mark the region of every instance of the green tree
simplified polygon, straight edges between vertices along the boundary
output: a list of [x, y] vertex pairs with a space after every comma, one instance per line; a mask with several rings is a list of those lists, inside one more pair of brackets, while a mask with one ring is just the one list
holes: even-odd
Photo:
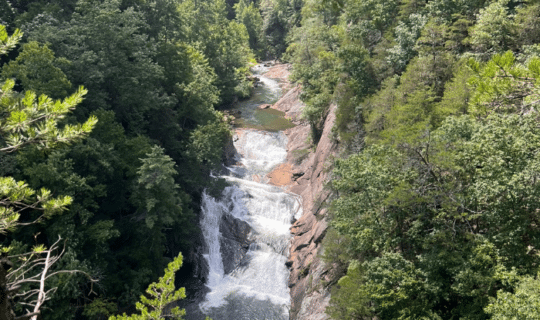
[[390, 63], [398, 73], [404, 70], [409, 60], [417, 54], [414, 48], [414, 45], [421, 34], [421, 30], [427, 22], [427, 18], [425, 16], [418, 14], [411, 14], [409, 17], [407, 22], [400, 21], [395, 29], [395, 37], [396, 45], [392, 48], [388, 50], [388, 60]]
[[364, 291], [362, 277], [362, 267], [358, 261], [353, 260], [348, 267], [347, 275], [339, 279], [338, 283], [339, 289], [335, 289], [332, 296], [332, 304], [325, 311], [334, 319], [366, 319], [372, 316], [369, 305], [369, 293]]
[[474, 89], [470, 103], [470, 111], [476, 115], [485, 116], [493, 112], [500, 113], [508, 113], [527, 114], [533, 112], [539, 103], [539, 92], [537, 86], [537, 80], [540, 76], [540, 58], [533, 57], [524, 65], [517, 62], [515, 56], [510, 50], [505, 53], [493, 55], [493, 58], [486, 63], [482, 63], [472, 59], [469, 60], [469, 66], [472, 70], [474, 75], [470, 78], [469, 83]]
[[36, 42], [24, 43], [20, 53], [17, 58], [4, 66], [2, 70], [2, 76], [5, 78], [16, 78], [26, 90], [34, 91], [38, 95], [45, 94], [54, 99], [58, 99], [66, 96], [68, 91], [71, 87], [71, 84], [61, 69], [56, 65], [68, 63], [65, 59], [58, 59], [54, 57], [54, 53], [49, 49], [47, 45], [42, 46]]
[[287, 48], [286, 41], [287, 34], [289, 30], [288, 26], [289, 26], [287, 19], [288, 3], [286, 0], [264, 0], [260, 2], [261, 14], [263, 20], [262, 31], [263, 40], [266, 45], [265, 47], [266, 51], [266, 56], [263, 56], [264, 59], [277, 58], [283, 54]]
[[[13, 91], [15, 80], [8, 79], [2, 85], [0, 91], [1, 98], [0, 103], [2, 118], [0, 118], [0, 134], [3, 140], [0, 146], [0, 152], [5, 153], [14, 152], [28, 145], [34, 145], [40, 148], [52, 148], [62, 144], [69, 143], [81, 138], [89, 133], [97, 122], [96, 117], [90, 117], [84, 124], [66, 125], [62, 128], [58, 128], [58, 123], [81, 102], [86, 90], [81, 87], [78, 92], [63, 100], [54, 101], [45, 95], [37, 96], [35, 92], [27, 91], [23, 96]], [[4, 232], [15, 227], [23, 209], [30, 207], [41, 207], [46, 217], [63, 210], [71, 202], [71, 197], [52, 198], [50, 191], [43, 189], [37, 192], [31, 189], [23, 182], [18, 182], [11, 177], [2, 177], [2, 205], [1, 209], [2, 219], [0, 232]], [[4, 53], [14, 46], [21, 34], [17, 32], [12, 36], [8, 36], [4, 26], [0, 26], [0, 52]]]
[[517, 49], [523, 46], [533, 45], [538, 43], [537, 39], [540, 35], [540, 24], [538, 20], [538, 16], [540, 15], [540, 3], [533, 1], [527, 1], [526, 4], [521, 6], [516, 9], [516, 14], [514, 19], [515, 25], [515, 30], [514, 35], [517, 39], [515, 41], [517, 45]]
[[[78, 140], [90, 133], [98, 120], [91, 116], [85, 123], [81, 124], [59, 126], [69, 112], [80, 102], [87, 91], [82, 87], [74, 94], [62, 101], [55, 101], [43, 94], [38, 97], [35, 92], [28, 90], [23, 95], [13, 91], [15, 81], [10, 79], [1, 84], [0, 95], [0, 156], [18, 151], [30, 145], [43, 150]], [[42, 246], [37, 246], [33, 253], [20, 255], [23, 261], [10, 271], [9, 257], [2, 261], [0, 280], [2, 297], [0, 312], [2, 318], [9, 319], [14, 318], [13, 307], [9, 302], [14, 294], [27, 282], [38, 282], [39, 289], [24, 288], [23, 297], [31, 297], [30, 305], [33, 311], [24, 311], [22, 317], [36, 319], [42, 305], [49, 298], [50, 291], [45, 289], [47, 279], [58, 272], [49, 273], [51, 266], [59, 260], [62, 254], [56, 255], [52, 252], [58, 249], [58, 239], [48, 251]], [[59, 196], [53, 199], [51, 191], [44, 188], [37, 192], [24, 182], [16, 181], [12, 176], [0, 176], [0, 233], [11, 231], [19, 225], [30, 225], [63, 211], [73, 201], [70, 196]], [[4, 54], [16, 44], [21, 35], [17, 30], [12, 37], [7, 35], [4, 26], [0, 26], [0, 53]], [[42, 212], [35, 218], [25, 216], [24, 223], [19, 222], [22, 213], [28, 214], [33, 208]], [[34, 254], [45, 253], [45, 257], [35, 258]], [[10, 247], [3, 247], [4, 254], [10, 252]]]
[[485, 309], [487, 313], [491, 315], [493, 320], [535, 320], [540, 319], [540, 283], [537, 277], [526, 276], [520, 279], [513, 293], [500, 290], [497, 294], [496, 298], [490, 298], [490, 304]]
[[108, 320], [147, 320], [176, 319], [181, 320], [183, 315], [185, 315], [185, 310], [180, 310], [178, 306], [166, 311], [169, 304], [173, 303], [181, 299], [185, 298], [185, 289], [183, 288], [176, 290], [174, 284], [175, 276], [175, 272], [179, 270], [182, 265], [183, 258], [181, 253], [166, 267], [164, 276], [159, 278], [158, 282], [151, 283], [145, 292], [149, 296], [141, 295], [140, 302], [137, 302], [136, 307], [140, 314], [136, 314], [129, 316], [125, 314], [120, 316], [111, 316]]
[[177, 174], [174, 161], [168, 156], [164, 154], [164, 149], [158, 146], [154, 146], [145, 158], [141, 159], [142, 163], [141, 167], [137, 170], [137, 184], [131, 198], [137, 209], [136, 215], [138, 220], [143, 220], [148, 229], [160, 229], [167, 226], [170, 226], [182, 216], [182, 207], [181, 198], [178, 194], [178, 186], [175, 182], [173, 177]]
[[[340, 196], [332, 205], [331, 226], [350, 241], [349, 259], [365, 260], [363, 282], [359, 290], [371, 293], [370, 299], [374, 307], [371, 311], [377, 316], [421, 318], [428, 309], [443, 318], [454, 316], [482, 319], [486, 317], [484, 309], [499, 289], [509, 290], [512, 286], [511, 278], [515, 267], [525, 274], [536, 273], [537, 255], [527, 254], [540, 240], [540, 231], [536, 226], [534, 210], [538, 207], [536, 172], [540, 135], [534, 115], [492, 115], [481, 122], [469, 116], [448, 117], [439, 128], [420, 140], [421, 144], [404, 146], [398, 149], [387, 146], [370, 146], [359, 154], [336, 162], [335, 172], [337, 179], [331, 183]], [[396, 251], [415, 269], [412, 278], [420, 282], [409, 290], [393, 271], [386, 275], [378, 273], [389, 268], [376, 267], [383, 257]], [[370, 287], [371, 279], [379, 279], [393, 285]], [[344, 296], [337, 294], [336, 308], [341, 309]], [[406, 291], [397, 293], [395, 287]]]
[[258, 57], [263, 57], [264, 43], [261, 38], [262, 38], [262, 30], [263, 22], [262, 17], [254, 2], [249, 3], [247, 0], [241, 0], [233, 6], [236, 13], [236, 20], [240, 23], [244, 24], [248, 33], [249, 37], [249, 44], [251, 49], [256, 52]]
[[189, 147], [189, 151], [197, 160], [199, 164], [209, 168], [215, 168], [221, 163], [223, 155], [223, 147], [231, 137], [229, 126], [226, 122], [220, 122], [216, 123], [210, 123], [204, 126], [200, 126], [191, 133], [191, 142]]
[[10, 36], [7, 32], [6, 28], [4, 25], [0, 25], [0, 55], [4, 55], [8, 53], [9, 51], [15, 47], [22, 37], [22, 33], [18, 29]]
[[188, 0], [181, 3], [177, 9], [188, 27], [185, 41], [201, 51], [208, 60], [208, 64], [213, 68], [217, 77], [214, 83], [220, 92], [220, 103], [225, 105], [231, 103], [237, 98], [247, 97], [249, 93], [249, 87], [245, 77], [248, 71], [248, 65], [252, 55], [249, 46], [249, 36], [245, 26], [241, 22], [227, 20], [227, 12], [225, 0], [216, 0], [201, 2], [197, 2], [193, 0]]
[[54, 24], [45, 23], [36, 25], [28, 34], [30, 40], [50, 43], [50, 48], [60, 57], [67, 59], [71, 62], [61, 67], [73, 85], [84, 85], [90, 92], [76, 114], [83, 117], [100, 108], [114, 111], [118, 120], [129, 132], [144, 133], [147, 128], [147, 118], [154, 112], [172, 104], [168, 96], [159, 85], [163, 78], [164, 69], [155, 62], [156, 48], [155, 40], [149, 38], [144, 32], [148, 27], [141, 12], [137, 12], [134, 8], [120, 9], [121, 1], [117, 0], [97, 1], [83, 0], [78, 2], [75, 11], [69, 20]]
[[[313, 141], [317, 142], [322, 132], [322, 128], [336, 87], [340, 80], [340, 71], [344, 71], [338, 56], [338, 50], [343, 31], [341, 26], [329, 26], [324, 23], [324, 13], [314, 9], [312, 12], [305, 12], [301, 27], [295, 29], [292, 35], [293, 43], [288, 49], [294, 68], [291, 76], [293, 80], [302, 83], [303, 87], [301, 98], [306, 105], [302, 112], [302, 116], [308, 121], [311, 127]], [[361, 72], [362, 67], [361, 58], [350, 62], [361, 70], [351, 70], [351, 73]], [[350, 57], [343, 51], [344, 56]]]
[[492, 3], [488, 6], [481, 10], [476, 24], [471, 29], [471, 43], [474, 49], [481, 53], [483, 55], [490, 55], [494, 53], [498, 53], [508, 49], [513, 41], [514, 23], [512, 19], [510, 18], [508, 10], [508, 4], [510, 0], [500, 0]]

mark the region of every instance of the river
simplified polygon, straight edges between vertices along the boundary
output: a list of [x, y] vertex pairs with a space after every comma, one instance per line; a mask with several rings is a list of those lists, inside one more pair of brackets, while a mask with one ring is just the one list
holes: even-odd
[[[228, 167], [227, 173], [220, 177], [230, 182], [220, 197], [215, 198], [207, 194], [203, 194], [201, 228], [208, 249], [204, 256], [210, 266], [206, 286], [209, 291], [199, 306], [203, 313], [215, 320], [224, 320], [289, 319], [290, 296], [287, 284], [289, 273], [285, 265], [291, 236], [289, 229], [293, 220], [301, 216], [301, 204], [298, 196], [287, 192], [278, 187], [267, 184], [266, 175], [285, 160], [287, 139], [282, 130], [292, 125], [274, 110], [259, 110], [258, 105], [274, 103], [282, 95], [279, 83], [262, 75], [266, 69], [262, 66], [257, 66], [254, 70], [261, 82], [250, 99], [239, 103], [236, 109], [241, 112], [242, 118], [236, 121], [243, 129], [235, 129], [234, 144], [238, 152], [235, 165]], [[231, 220], [238, 237], [240, 244], [236, 245], [224, 241], [224, 224]]]

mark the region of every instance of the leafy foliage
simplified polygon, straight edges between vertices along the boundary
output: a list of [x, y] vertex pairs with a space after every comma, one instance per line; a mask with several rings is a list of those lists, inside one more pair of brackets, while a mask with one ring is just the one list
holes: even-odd
[[76, 125], [66, 125], [61, 129], [57, 127], [57, 123], [64, 118], [66, 114], [75, 108], [75, 106], [81, 102], [86, 90], [82, 87], [74, 94], [66, 98], [62, 101], [55, 101], [45, 95], [38, 96], [33, 91], [27, 91], [23, 98], [19, 97], [13, 92], [14, 80], [7, 80], [0, 89], [2, 97], [0, 101], [3, 113], [7, 115], [0, 123], [1, 128], [5, 141], [5, 146], [0, 148], [0, 152], [12, 152], [17, 150], [24, 146], [32, 144], [42, 148], [51, 148], [63, 143], [69, 143], [75, 138], [80, 137], [89, 133], [97, 121], [96, 117], [90, 117], [85, 123]]
[[[66, 125], [61, 129], [57, 126], [74, 107], [80, 103], [85, 92], [84, 88], [80, 87], [78, 92], [61, 101], [54, 101], [43, 93], [36, 99], [36, 93], [29, 90], [23, 95], [13, 91], [15, 81], [9, 78], [0, 87], [0, 156], [21, 150], [31, 144], [39, 150], [47, 150], [62, 144], [68, 144], [81, 139], [91, 131], [97, 122], [97, 118], [91, 116], [84, 124]], [[28, 308], [23, 311], [18, 309], [22, 318], [36, 319], [44, 303], [56, 289], [45, 289], [49, 284], [48, 278], [64, 272], [60, 271], [51, 272], [50, 268], [60, 259], [64, 251], [59, 249], [60, 238], [47, 250], [43, 244], [35, 245], [30, 253], [22, 253], [3, 259], [0, 280], [2, 305], [0, 309], [1, 318], [15, 318], [15, 309]], [[72, 202], [72, 196], [59, 196], [53, 199], [51, 191], [42, 187], [38, 193], [23, 181], [17, 181], [11, 176], [0, 176], [0, 233], [4, 234], [15, 229], [19, 225], [33, 225], [65, 210]], [[0, 53], [5, 53], [17, 42], [20, 35], [18, 31], [12, 36], [8, 36], [3, 25], [0, 31]], [[35, 208], [42, 212], [34, 219], [29, 213]], [[18, 295], [17, 305], [12, 305], [10, 301], [17, 296], [16, 292], [22, 288], [22, 292]], [[2, 246], [3, 256], [14, 248], [10, 246]], [[10, 259], [19, 258], [15, 266]], [[25, 213], [24, 222], [21, 221], [21, 213]], [[48, 58], [53, 58], [50, 54]]]
[[488, 6], [480, 11], [477, 24], [471, 29], [471, 43], [475, 49], [485, 54], [497, 53], [506, 50], [510, 46], [512, 39], [512, 32], [514, 27], [513, 22], [509, 17], [508, 6], [509, 0], [500, 0], [492, 3]]
[[9, 50], [13, 49], [20, 40], [22, 37], [22, 33], [18, 29], [11, 35], [9, 35], [4, 25], [0, 25], [0, 55], [6, 55]]
[[[537, 41], [531, 37], [537, 32], [538, 1], [434, 1], [403, 1], [394, 6], [376, 1], [335, 1], [336, 7], [305, 3], [303, 24], [289, 49], [297, 78], [302, 83], [308, 111], [321, 91], [326, 93], [326, 99], [317, 110], [325, 110], [330, 102], [338, 105], [336, 128], [338, 141], [344, 143], [342, 157], [334, 163], [334, 178], [330, 183], [337, 196], [331, 204], [330, 228], [323, 243], [325, 260], [332, 264], [336, 278], [330, 280], [332, 298], [327, 313], [336, 319], [486, 319], [490, 317], [503, 319], [535, 317], [534, 284], [538, 269], [537, 194], [537, 107]], [[315, 49], [331, 57], [332, 64], [319, 65]], [[309, 30], [309, 18], [325, 26]], [[325, 115], [321, 112], [313, 118], [320, 121]], [[300, 40], [312, 42], [303, 48]], [[324, 84], [311, 79], [324, 78]]]
[[539, 103], [538, 95], [537, 80], [540, 76], [540, 59], [537, 57], [532, 57], [525, 67], [515, 61], [515, 55], [510, 51], [505, 52], [507, 53], [494, 55], [492, 59], [485, 64], [481, 64], [475, 60], [471, 60], [469, 64], [471, 69], [477, 74], [469, 80], [469, 84], [476, 89], [471, 101], [472, 110], [475, 114], [484, 115], [494, 112], [503, 113], [515, 113], [524, 114], [532, 112]]
[[168, 304], [179, 300], [185, 298], [185, 289], [183, 288], [176, 290], [174, 284], [175, 276], [175, 272], [179, 270], [182, 265], [183, 258], [180, 253], [173, 261], [169, 263], [165, 271], [165, 275], [159, 278], [158, 282], [153, 283], [149, 285], [145, 292], [149, 297], [142, 295], [136, 307], [141, 314], [128, 316], [125, 314], [121, 316], [113, 316], [108, 319], [111, 320], [148, 320], [171, 319], [182, 319], [182, 316], [185, 315], [185, 311], [175, 307], [168, 311], [164, 311]]
[[251, 49], [259, 56], [263, 56], [264, 45], [264, 41], [262, 37], [262, 30], [263, 22], [262, 17], [258, 9], [253, 2], [249, 3], [245, 0], [240, 0], [234, 7], [236, 14], [236, 20], [245, 26], [249, 36], [249, 44]]
[[497, 298], [491, 298], [490, 303], [485, 309], [487, 313], [493, 315], [492, 319], [496, 320], [517, 319], [538, 319], [540, 314], [539, 287], [538, 279], [529, 276], [521, 278], [514, 293], [499, 291], [497, 294]]
[[[98, 120], [94, 117], [90, 117], [84, 124], [66, 125], [61, 129], [57, 127], [59, 122], [82, 101], [82, 97], [87, 92], [81, 87], [77, 93], [61, 101], [54, 101], [45, 95], [41, 95], [38, 99], [35, 92], [29, 91], [22, 97], [17, 93], [13, 91], [14, 80], [7, 80], [2, 85], [0, 92], [0, 133], [2, 139], [0, 146], [0, 153], [6, 153], [15, 152], [28, 145], [35, 145], [41, 148], [49, 149], [61, 144], [70, 143], [88, 134], [93, 128]], [[21, 211], [31, 208], [40, 208], [44, 214], [35, 221], [63, 211], [72, 202], [72, 198], [67, 196], [53, 198], [51, 192], [43, 187], [38, 193], [23, 181], [17, 181], [12, 177], [3, 175], [0, 179], [0, 232], [12, 231], [17, 226]], [[6, 53], [18, 40], [20, 32], [8, 37], [3, 26], [0, 30], [1, 43], [0, 52]]]
[[[361, 288], [374, 303], [373, 313], [380, 316], [421, 318], [429, 315], [422, 313], [429, 310], [443, 318], [453, 314], [477, 318], [484, 317], [482, 308], [486, 305], [487, 297], [506, 285], [504, 275], [517, 266], [524, 272], [534, 272], [537, 256], [528, 254], [529, 248], [537, 246], [539, 231], [535, 227], [534, 208], [538, 208], [535, 175], [538, 160], [536, 153], [539, 134], [534, 117], [504, 116], [493, 116], [480, 123], [467, 116], [447, 119], [421, 146], [400, 151], [384, 146], [367, 147], [361, 154], [337, 162], [335, 172], [339, 179], [333, 182], [333, 187], [342, 195], [333, 205], [332, 226], [342, 235], [350, 239], [354, 252], [352, 258], [362, 257], [364, 273]], [[378, 270], [392, 270], [376, 266], [384, 256], [397, 251], [414, 270], [411, 280], [394, 278], [394, 270], [387, 275], [377, 275]], [[371, 279], [384, 279], [392, 284], [386, 289], [376, 286], [380, 292], [370, 287]], [[413, 281], [409, 292], [393, 292], [395, 285], [399, 283], [402, 290], [408, 290], [403, 281]], [[417, 310], [412, 300], [420, 303]]]
[[2, 74], [4, 78], [16, 78], [26, 90], [33, 90], [37, 95], [44, 94], [56, 99], [66, 96], [68, 91], [71, 87], [71, 84], [64, 73], [56, 65], [68, 63], [67, 61], [60, 59], [55, 59], [54, 54], [46, 45], [42, 46], [36, 42], [31, 42], [23, 45], [21, 52], [15, 60], [3, 67]]
[[[26, 206], [8, 205], [6, 228], [11, 228], [21, 212], [21, 222], [42, 221], [7, 237], [3, 244], [47, 242], [59, 235], [67, 240], [65, 253], [57, 268], [78, 268], [97, 276], [101, 281], [90, 296], [83, 295], [90, 284], [85, 279], [74, 277], [57, 279], [58, 290], [51, 300], [55, 310], [43, 312], [44, 319], [102, 318], [115, 312], [129, 310], [142, 291], [165, 268], [168, 258], [187, 251], [188, 263], [192, 265], [198, 229], [197, 210], [201, 192], [209, 183], [208, 173], [221, 161], [223, 143], [230, 133], [216, 107], [230, 103], [249, 94], [251, 82], [247, 81], [248, 65], [253, 56], [249, 43], [250, 35], [260, 51], [264, 50], [260, 34], [261, 17], [255, 4], [246, 3], [236, 20], [227, 19], [228, 4], [220, 0], [202, 2], [169, 0], [143, 1], [116, 1], [72, 0], [66, 1], [9, 1], [10, 15], [0, 14], [0, 18], [25, 31], [25, 37], [18, 54], [0, 61], [2, 72], [2, 107], [0, 155], [3, 197], [24, 201]], [[3, 26], [0, 35], [2, 54], [13, 48], [23, 36], [18, 30], [10, 38]], [[48, 216], [63, 210], [65, 214], [43, 222], [42, 213]], [[44, 186], [49, 192], [33, 192]], [[63, 146], [52, 151], [43, 150], [54, 146]], [[84, 141], [74, 138], [83, 135], [88, 138]], [[70, 210], [64, 210], [69, 202]]]

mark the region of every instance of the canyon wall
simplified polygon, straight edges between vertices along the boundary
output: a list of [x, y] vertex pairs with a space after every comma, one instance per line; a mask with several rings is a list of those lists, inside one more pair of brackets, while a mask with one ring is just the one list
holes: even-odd
[[330, 295], [325, 284], [329, 279], [330, 268], [321, 260], [320, 255], [322, 249], [321, 242], [325, 235], [328, 226], [326, 216], [327, 211], [326, 206], [332, 194], [325, 186], [331, 173], [331, 165], [337, 152], [337, 142], [332, 137], [332, 128], [334, 124], [336, 105], [331, 106], [325, 122], [322, 136], [315, 146], [311, 141], [309, 124], [302, 120], [300, 116], [304, 105], [299, 98], [301, 88], [297, 86], [291, 89], [272, 107], [284, 112], [297, 126], [284, 132], [289, 138], [287, 163], [268, 176], [275, 180], [275, 184], [285, 186], [288, 190], [301, 196], [303, 201], [303, 215], [290, 227], [293, 238], [290, 248], [290, 257], [286, 264], [290, 269], [289, 287], [292, 301], [290, 313], [290, 319], [315, 320], [330, 319], [325, 313], [325, 309], [329, 302]]

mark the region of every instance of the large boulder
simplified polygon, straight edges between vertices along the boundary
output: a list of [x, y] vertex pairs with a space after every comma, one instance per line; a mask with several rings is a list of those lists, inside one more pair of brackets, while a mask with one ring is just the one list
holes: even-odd
[[249, 249], [249, 247], [252, 242], [249, 236], [252, 230], [248, 223], [237, 218], [229, 214], [223, 214], [220, 226], [221, 237], [220, 242], [220, 249], [222, 256], [225, 275], [231, 272], [243, 262]]

